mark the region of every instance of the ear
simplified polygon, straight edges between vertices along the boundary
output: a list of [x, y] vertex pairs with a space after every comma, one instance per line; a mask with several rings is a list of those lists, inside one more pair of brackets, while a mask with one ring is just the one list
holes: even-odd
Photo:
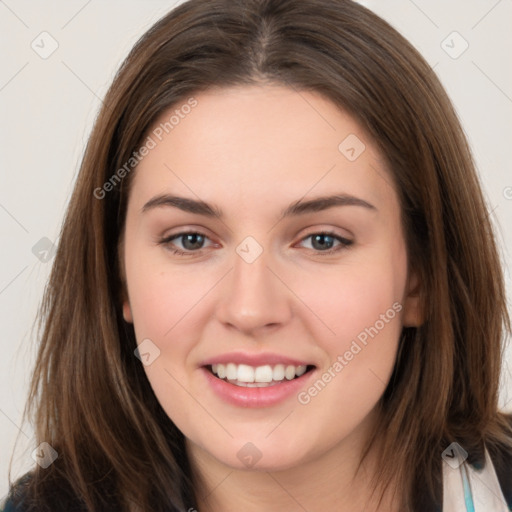
[[121, 287], [120, 299], [122, 303], [122, 307], [123, 317], [126, 322], [133, 323], [133, 317], [129, 301], [127, 290], [126, 275], [124, 261], [124, 238], [123, 234], [120, 238], [118, 245], [118, 263], [120, 275]]
[[406, 292], [404, 300], [403, 325], [405, 327], [417, 327], [421, 326], [424, 320], [424, 314], [422, 296], [422, 285], [417, 272], [411, 272], [408, 277], [406, 288]]
[[133, 323], [133, 318], [130, 305], [128, 299], [124, 299], [123, 302], [122, 308], [123, 312], [123, 317], [125, 321], [129, 323]]

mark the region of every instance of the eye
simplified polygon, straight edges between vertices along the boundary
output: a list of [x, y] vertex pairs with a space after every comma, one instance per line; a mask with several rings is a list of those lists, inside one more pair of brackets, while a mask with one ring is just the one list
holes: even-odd
[[[204, 242], [209, 239], [205, 234], [195, 231], [188, 231], [171, 235], [160, 240], [158, 243], [165, 246], [174, 254], [185, 256], [200, 253], [204, 248]], [[320, 232], [313, 233], [303, 238], [300, 242], [311, 239], [312, 250], [322, 254], [331, 254], [339, 251], [353, 244], [353, 241], [340, 236], [333, 232]], [[176, 240], [180, 240], [184, 250], [176, 247]], [[338, 241], [338, 245], [334, 244]]]
[[[311, 243], [312, 249], [323, 254], [331, 254], [339, 251], [353, 244], [353, 241], [340, 236], [332, 232], [320, 232], [316, 233], [313, 233], [303, 238], [301, 242], [311, 239]], [[337, 240], [338, 245], [334, 245]]]
[[[199, 253], [203, 249], [204, 240], [209, 239], [205, 234], [195, 231], [189, 231], [183, 232], [166, 237], [159, 241], [159, 244], [167, 246], [172, 253], [180, 255], [188, 255], [194, 253]], [[185, 250], [174, 247], [175, 243], [174, 240], [181, 240], [182, 246]]]

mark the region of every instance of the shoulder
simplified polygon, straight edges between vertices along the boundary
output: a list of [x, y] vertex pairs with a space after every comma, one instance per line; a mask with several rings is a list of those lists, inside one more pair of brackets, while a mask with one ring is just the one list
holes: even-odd
[[[65, 481], [51, 481], [45, 485], [40, 487], [36, 491], [35, 486], [34, 470], [25, 474], [11, 485], [8, 494], [3, 502], [0, 502], [0, 512], [68, 512], [72, 510], [75, 512], [86, 510], [83, 502], [70, 493], [67, 485]], [[33, 494], [36, 493], [39, 497], [35, 500]]]
[[505, 447], [501, 446], [499, 447], [489, 447], [489, 454], [491, 459], [504, 497], [510, 510], [512, 510], [512, 447]]
[[25, 504], [26, 490], [32, 476], [32, 473], [27, 473], [17, 480], [10, 488], [7, 496], [3, 502], [0, 502], [0, 512], [24, 512], [28, 510]]
[[0, 508], [0, 512], [24, 512], [25, 509], [21, 506], [16, 506], [11, 499], [7, 499], [4, 503], [0, 505], [3, 508]]
[[[0, 501], [0, 512], [85, 512], [89, 510], [83, 500], [76, 495], [69, 481], [61, 477], [47, 478], [45, 473], [45, 480], [37, 481], [37, 475], [34, 470], [25, 474], [12, 484], [4, 501]], [[112, 492], [111, 488], [103, 487], [98, 491], [101, 496], [94, 510], [106, 510], [110, 512], [120, 510], [120, 506]]]

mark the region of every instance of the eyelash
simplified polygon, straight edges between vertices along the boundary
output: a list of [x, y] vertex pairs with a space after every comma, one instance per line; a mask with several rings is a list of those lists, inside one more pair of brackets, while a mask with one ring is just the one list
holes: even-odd
[[[347, 248], [348, 247], [353, 244], [353, 241], [342, 237], [331, 231], [321, 231], [312, 233], [301, 239], [301, 242], [315, 235], [327, 235], [339, 241], [340, 245], [325, 251], [320, 251], [312, 249], [315, 252], [322, 255], [327, 255], [335, 253]], [[184, 231], [159, 240], [158, 245], [169, 245], [171, 241], [190, 234], [199, 235], [207, 239], [209, 238], [203, 233], [196, 231]], [[181, 256], [189, 256], [193, 254], [201, 254], [202, 249], [195, 251], [183, 251], [179, 249], [168, 247], [169, 250], [174, 254]]]

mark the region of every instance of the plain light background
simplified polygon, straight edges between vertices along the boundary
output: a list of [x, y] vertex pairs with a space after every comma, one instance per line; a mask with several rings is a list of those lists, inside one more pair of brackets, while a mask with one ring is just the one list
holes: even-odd
[[[2, 65], [0, 69], [0, 231], [1, 237], [0, 290], [1, 349], [0, 368], [0, 498], [8, 491], [7, 470], [16, 439], [19, 435], [13, 466], [13, 479], [18, 477], [34, 465], [31, 454], [35, 447], [31, 425], [20, 423], [34, 360], [36, 343], [31, 332], [37, 309], [52, 262], [51, 244], [57, 242], [60, 227], [88, 136], [104, 95], [119, 65], [138, 38], [156, 21], [180, 2], [156, 0], [64, 1], [0, 0], [0, 37]], [[416, 46], [439, 76], [453, 101], [473, 149], [505, 263], [509, 304], [511, 295], [512, 205], [512, 68], [508, 62], [512, 51], [512, 0], [360, 0], [388, 21]], [[512, 411], [512, 352], [507, 350], [500, 403], [502, 408]]]

